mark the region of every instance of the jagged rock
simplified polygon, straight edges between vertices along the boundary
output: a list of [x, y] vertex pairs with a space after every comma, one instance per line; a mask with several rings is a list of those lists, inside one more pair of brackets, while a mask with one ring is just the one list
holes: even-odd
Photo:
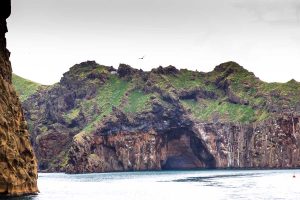
[[47, 87], [38, 91], [23, 102], [23, 105], [25, 109], [25, 115], [29, 122], [31, 128], [33, 145], [37, 156], [39, 160], [39, 169], [43, 171], [45, 170], [53, 172], [56, 171], [63, 171], [63, 170], [68, 153], [68, 149], [72, 140], [73, 136], [77, 134], [87, 123], [91, 121], [93, 117], [101, 112], [97, 106], [96, 102], [88, 108], [85, 106], [84, 108], [89, 109], [88, 113], [82, 108], [77, 108], [81, 103], [90, 101], [96, 98], [98, 88], [105, 83], [110, 75], [111, 68], [109, 67], [99, 65], [93, 61], [88, 61], [78, 64], [77, 64], [70, 68], [70, 71], [64, 74], [60, 82], [52, 87]]
[[133, 75], [138, 72], [138, 70], [131, 67], [131, 66], [124, 64], [120, 64], [118, 69], [117, 72], [118, 73], [120, 77], [127, 77], [125, 76], [129, 77]]
[[270, 120], [263, 123], [256, 123], [247, 125], [229, 124], [210, 124], [198, 123], [195, 127], [195, 131], [199, 134], [201, 138], [205, 138], [205, 142], [216, 161], [216, 167], [221, 168], [283, 168], [295, 168], [299, 166], [299, 143], [300, 135], [299, 117], [291, 116], [285, 116]]
[[139, 170], [183, 169], [188, 169], [208, 167], [214, 167], [214, 159], [207, 150], [200, 138], [196, 137], [190, 129], [190, 123], [188, 119], [184, 119], [180, 120], [182, 113], [178, 110], [165, 110], [162, 106], [159, 114], [155, 111], [155, 114], [148, 113], [147, 116], [138, 116], [131, 121], [127, 120], [125, 115], [118, 117], [116, 122], [110, 120], [88, 137], [75, 140], [70, 150], [70, 159], [66, 171], [70, 173], [118, 171]]
[[236, 104], [247, 105], [249, 105], [249, 101], [247, 100], [245, 100], [241, 98], [236, 95], [229, 89], [227, 89], [227, 93], [229, 102]]
[[116, 74], [111, 67], [103, 66], [91, 61], [72, 66], [69, 72], [65, 73], [61, 81], [53, 86], [44, 87], [28, 97], [23, 103], [27, 120], [33, 133], [31, 138], [38, 158], [40, 162], [39, 169], [45, 171], [61, 171], [71, 173], [140, 170], [213, 168], [281, 168], [300, 167], [300, 162], [297, 158], [299, 150], [299, 116], [298, 112], [300, 103], [299, 95], [300, 89], [300, 83], [293, 81], [283, 84], [266, 83], [260, 80], [244, 68], [233, 62], [224, 63], [216, 67], [212, 72], [206, 73], [183, 70], [178, 70], [174, 67], [160, 68], [147, 72], [134, 69], [127, 65], [121, 64]]
[[[69, 164], [66, 170], [71, 173], [143, 170], [180, 169], [209, 168], [297, 168], [300, 164], [299, 155], [300, 151], [299, 146], [300, 132], [299, 117], [287, 116], [273, 120], [270, 120], [263, 123], [244, 125], [235, 124], [205, 123], [188, 124], [179, 126], [175, 124], [171, 125], [168, 121], [162, 120], [161, 124], [167, 125], [163, 127], [155, 123], [149, 126], [141, 132], [141, 127], [127, 128], [133, 124], [124, 124], [122, 117], [115, 123], [107, 124], [105, 129], [97, 131], [87, 139], [82, 138], [82, 140], [74, 142], [70, 150], [70, 157]], [[145, 123], [143, 119], [134, 119], [135, 127]], [[90, 157], [94, 158], [92, 163]], [[120, 126], [115, 124], [120, 122]], [[108, 130], [113, 132], [106, 133]]]
[[207, 99], [217, 99], [217, 97], [218, 95], [212, 91], [210, 91], [199, 89], [195, 89], [197, 90], [187, 90], [187, 91], [185, 90], [180, 92], [179, 94], [179, 98], [182, 99], [192, 99], [197, 100], [198, 98]]
[[10, 0], [2, 0], [0, 4], [0, 95], [0, 171], [0, 195], [20, 195], [36, 193], [38, 192], [37, 183], [37, 165], [35, 156], [29, 140], [29, 134], [27, 128], [27, 124], [24, 118], [23, 112], [17, 95], [11, 83], [11, 78], [12, 76], [8, 50], [6, 48], [6, 44], [5, 33], [7, 32], [6, 23], [6, 19], [10, 14]]
[[237, 73], [243, 71], [247, 71], [245, 72], [252, 74], [253, 76], [253, 73], [251, 72], [249, 72], [244, 68], [237, 63], [232, 61], [228, 61], [230, 62], [226, 62], [219, 65], [215, 67], [214, 71], [219, 72], [217, 73], [221, 73], [225, 72], [224, 77], [228, 77], [230, 74]]
[[180, 71], [175, 67], [170, 65], [170, 66], [165, 67], [159, 66], [158, 68], [154, 69], [151, 70], [151, 72], [159, 74], [175, 75]]

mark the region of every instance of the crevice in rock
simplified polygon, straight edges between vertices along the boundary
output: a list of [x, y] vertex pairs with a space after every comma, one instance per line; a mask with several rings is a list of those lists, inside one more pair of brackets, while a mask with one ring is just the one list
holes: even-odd
[[185, 128], [177, 128], [169, 130], [165, 134], [167, 138], [166, 141], [167, 150], [166, 154], [166, 160], [162, 164], [162, 170], [184, 169], [207, 168], [214, 168], [216, 164], [215, 165], [215, 160], [213, 156], [209, 152], [201, 140], [195, 136], [193, 132], [184, 127]]

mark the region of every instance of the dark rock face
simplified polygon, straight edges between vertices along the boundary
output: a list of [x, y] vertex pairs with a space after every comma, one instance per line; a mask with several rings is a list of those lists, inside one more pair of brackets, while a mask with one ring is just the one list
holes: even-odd
[[178, 73], [180, 71], [175, 67], [170, 65], [170, 66], [163, 68], [165, 67], [159, 66], [158, 68], [154, 69], [152, 69], [153, 74], [154, 73], [167, 75], [172, 74], [174, 75]]
[[[69, 164], [65, 171], [72, 173], [118, 171], [139, 170], [185, 169], [210, 168], [253, 168], [257, 169], [270, 168], [294, 168], [299, 167], [300, 163], [299, 155], [300, 151], [299, 145], [300, 135], [299, 117], [287, 116], [283, 116], [277, 119], [267, 121], [263, 123], [245, 125], [229, 123], [230, 124], [212, 123], [194, 123], [187, 127], [165, 127], [158, 131], [159, 127], [143, 132], [128, 127], [125, 123], [120, 130], [116, 130], [115, 123], [105, 128], [115, 131], [105, 135], [105, 130], [97, 130], [94, 135], [81, 137], [80, 139], [75, 140], [70, 149], [70, 157]], [[136, 124], [138, 119], [134, 119]]]
[[29, 134], [27, 130], [27, 124], [24, 118], [23, 112], [17, 95], [11, 83], [12, 72], [9, 57], [9, 52], [6, 48], [6, 44], [5, 33], [7, 32], [6, 19], [10, 14], [10, 0], [2, 0], [0, 4], [0, 84], [0, 159], [0, 195], [17, 195], [30, 194], [38, 192], [37, 185], [37, 165], [33, 150], [29, 141]]
[[[83, 138], [83, 141], [76, 141], [70, 151], [70, 160], [66, 171], [70, 173], [79, 172], [96, 172], [119, 171], [146, 170], [177, 169], [190, 169], [208, 167], [214, 167], [214, 161], [211, 155], [207, 152], [203, 153], [204, 157], [212, 158], [207, 160], [203, 159], [200, 154], [201, 151], [196, 151], [202, 146], [197, 146], [198, 139], [183, 131], [178, 134], [176, 129], [174, 133], [162, 134], [158, 134], [153, 131], [145, 133], [128, 133], [124, 132], [116, 134], [112, 136], [97, 136], [90, 138]], [[194, 147], [190, 145], [194, 143]], [[83, 155], [88, 154], [88, 156]]]
[[299, 117], [289, 116], [284, 116], [261, 123], [248, 125], [228, 124], [198, 124], [194, 126], [200, 138], [205, 138], [204, 141], [216, 161], [216, 167], [225, 168], [292, 168], [299, 167], [300, 162], [299, 157], [299, 143], [300, 139], [299, 130]]
[[6, 42], [5, 33], [7, 32], [6, 19], [7, 18], [9, 17], [11, 10], [10, 6], [10, 2], [9, 0], [5, 0], [1, 2], [0, 19], [1, 20], [0, 25], [0, 35], [1, 55], [1, 62], [0, 75], [2, 78], [4, 80], [10, 83], [11, 83], [11, 78], [12, 70], [9, 61], [9, 57], [10, 53], [9, 52], [6, 48]]
[[120, 77], [129, 77], [133, 75], [138, 72], [138, 70], [131, 67], [131, 66], [124, 64], [120, 64], [118, 69], [117, 72], [118, 73]]
[[31, 138], [38, 158], [40, 170], [49, 171], [60, 171], [72, 173], [145, 170], [182, 169], [215, 168], [294, 168], [300, 166], [299, 154], [300, 130], [299, 124], [300, 84], [294, 80], [284, 84], [271, 84], [261, 81], [250, 72], [233, 62], [224, 63], [216, 67], [214, 71], [207, 73], [202, 73], [185, 70], [179, 70], [171, 66], [164, 68], [160, 67], [149, 72], [134, 69], [127, 65], [122, 64], [117, 71], [110, 67], [99, 65], [91, 60], [74, 66], [63, 77], [59, 83], [39, 91], [28, 98], [23, 104], [25, 114], [33, 134]]
[[100, 110], [96, 106], [96, 104], [84, 105], [85, 110], [77, 107], [83, 104], [81, 103], [93, 101], [96, 97], [98, 87], [107, 81], [111, 68], [105, 68], [92, 61], [89, 61], [73, 66], [70, 71], [64, 74], [59, 84], [56, 84], [34, 94], [23, 103], [23, 107], [25, 108], [25, 115], [28, 120], [29, 126], [32, 133], [31, 137], [35, 152], [39, 162], [39, 169], [42, 171], [49, 171], [51, 172], [64, 171], [68, 155], [68, 151], [74, 136], [82, 130], [86, 126], [88, 122], [92, 121], [96, 115], [100, 114]]
[[181, 117], [183, 113], [178, 110], [166, 110], [162, 107], [159, 113], [155, 110], [143, 116], [138, 116], [133, 119], [129, 119], [126, 115], [118, 114], [115, 122], [109, 119], [91, 135], [85, 135], [75, 138], [69, 152], [69, 163], [66, 169], [68, 173], [81, 172], [129, 171], [136, 170], [150, 170], [173, 169], [181, 169], [208, 168], [215, 167], [215, 160], [201, 140], [190, 129], [190, 121]]

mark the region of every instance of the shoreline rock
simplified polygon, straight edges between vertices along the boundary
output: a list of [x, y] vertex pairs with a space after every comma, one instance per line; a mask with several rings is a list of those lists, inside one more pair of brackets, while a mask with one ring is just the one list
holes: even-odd
[[19, 99], [11, 83], [12, 74], [11, 65], [9, 59], [10, 54], [6, 47], [6, 42], [5, 33], [7, 32], [6, 21], [10, 14], [10, 0], [1, 0], [0, 6], [1, 10], [0, 19], [0, 94], [1, 92], [0, 99], [0, 195], [18, 196], [28, 194], [34, 194], [38, 192], [37, 183], [37, 162], [32, 148], [30, 143], [27, 125]]

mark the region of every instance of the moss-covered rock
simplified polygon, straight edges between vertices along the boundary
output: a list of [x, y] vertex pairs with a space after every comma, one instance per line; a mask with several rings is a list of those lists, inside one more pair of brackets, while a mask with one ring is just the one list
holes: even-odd
[[[232, 148], [243, 149], [248, 148], [247, 156], [253, 161], [251, 165], [244, 162], [243, 166], [250, 167], [260, 166], [265, 154], [259, 154], [257, 160], [248, 153], [254, 151], [257, 146], [248, 146], [250, 141], [258, 139], [249, 133], [259, 127], [270, 126], [271, 134], [265, 130], [259, 141], [273, 134], [274, 140], [279, 140], [278, 132], [286, 130], [288, 135], [290, 130], [294, 130], [293, 139], [286, 137], [285, 142], [291, 145], [291, 149], [296, 152], [300, 151], [294, 144], [298, 142], [297, 130], [300, 107], [300, 83], [293, 80], [286, 83], [267, 83], [262, 81], [253, 74], [234, 62], [222, 63], [211, 72], [205, 73], [183, 69], [179, 70], [172, 66], [164, 68], [160, 67], [147, 72], [135, 69], [122, 63], [117, 70], [111, 67], [100, 65], [93, 61], [87, 61], [73, 66], [64, 75], [60, 82], [52, 86], [44, 87], [34, 91], [30, 89], [32, 83], [25, 81], [32, 94], [23, 99], [23, 105], [30, 128], [33, 134], [32, 139], [37, 155], [40, 161], [40, 169], [48, 171], [87, 172], [157, 169], [177, 167], [187, 168], [212, 167], [242, 167], [237, 163], [243, 159], [232, 153]], [[282, 156], [296, 156], [284, 151], [279, 151], [277, 146], [270, 158], [272, 166], [294, 167], [300, 165], [295, 159], [288, 164], [276, 158]], [[276, 129], [274, 124], [289, 115], [287, 124]], [[268, 147], [263, 146], [261, 151], [267, 151]], [[235, 159], [236, 164], [227, 159]], [[189, 151], [186, 155], [180, 151]], [[142, 156], [148, 156], [143, 162]], [[182, 165], [173, 163], [182, 161]], [[212, 139], [205, 142], [208, 137]], [[15, 88], [20, 88], [16, 83]], [[245, 134], [240, 136], [236, 134]]]

